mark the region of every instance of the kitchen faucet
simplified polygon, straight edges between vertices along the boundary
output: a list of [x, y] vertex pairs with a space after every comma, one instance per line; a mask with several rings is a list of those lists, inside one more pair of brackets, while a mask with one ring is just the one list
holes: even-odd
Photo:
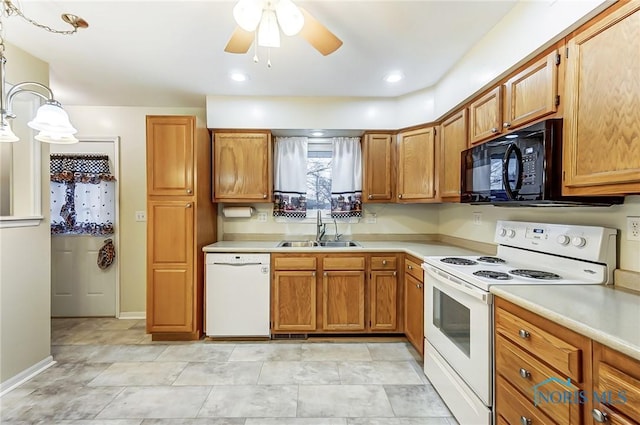
[[335, 230], [334, 241], [339, 241], [342, 234], [339, 234], [338, 232], [337, 221], [335, 217], [333, 217], [334, 227], [335, 225]]
[[322, 224], [321, 212], [319, 209], [317, 212], [317, 224], [316, 241], [320, 242], [324, 236], [326, 231], [326, 224]]

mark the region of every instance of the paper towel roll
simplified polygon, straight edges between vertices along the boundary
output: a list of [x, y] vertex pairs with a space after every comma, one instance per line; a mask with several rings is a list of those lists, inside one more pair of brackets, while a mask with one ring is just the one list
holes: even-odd
[[238, 206], [236, 207], [224, 207], [223, 212], [224, 216], [228, 218], [251, 218], [253, 211], [253, 207], [247, 206]]

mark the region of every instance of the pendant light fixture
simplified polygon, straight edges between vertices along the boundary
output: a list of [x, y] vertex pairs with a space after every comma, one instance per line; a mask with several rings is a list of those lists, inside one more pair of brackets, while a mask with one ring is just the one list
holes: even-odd
[[74, 135], [77, 131], [70, 122], [68, 115], [59, 102], [55, 100], [52, 90], [47, 86], [41, 83], [28, 81], [15, 84], [6, 92], [5, 72], [6, 60], [5, 54], [3, 18], [16, 15], [35, 26], [57, 34], [73, 34], [80, 28], [88, 28], [88, 23], [80, 17], [70, 14], [63, 14], [62, 19], [74, 28], [70, 30], [56, 30], [41, 24], [25, 16], [20, 9], [9, 0], [1, 0], [3, 9], [0, 18], [0, 142], [15, 142], [19, 140], [12, 130], [8, 120], [15, 118], [15, 114], [12, 113], [12, 104], [16, 94], [29, 93], [43, 99], [44, 103], [39, 108], [34, 118], [27, 123], [29, 127], [40, 132], [34, 138], [40, 142], [64, 144], [69, 144], [78, 142]]

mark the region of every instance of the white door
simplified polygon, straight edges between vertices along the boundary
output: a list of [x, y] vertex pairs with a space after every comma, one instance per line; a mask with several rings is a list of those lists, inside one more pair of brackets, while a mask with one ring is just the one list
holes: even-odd
[[[118, 233], [119, 229], [118, 216], [118, 181], [115, 182], [116, 216], [114, 222], [115, 234], [111, 236], [66, 235], [51, 235], [51, 313], [52, 317], [97, 316], [116, 316], [118, 287]], [[110, 159], [110, 172], [118, 178], [117, 138], [103, 139], [84, 139], [79, 136], [80, 142], [72, 145], [51, 145], [50, 153], [92, 153], [107, 154]], [[116, 259], [107, 269], [100, 269], [97, 264], [98, 252], [107, 238], [113, 239], [116, 249]]]

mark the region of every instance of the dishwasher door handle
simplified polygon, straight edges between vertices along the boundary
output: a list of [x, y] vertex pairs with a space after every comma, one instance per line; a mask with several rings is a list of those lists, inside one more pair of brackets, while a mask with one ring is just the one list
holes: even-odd
[[218, 262], [214, 262], [213, 265], [217, 265], [234, 266], [238, 267], [247, 266], [256, 266], [261, 265], [263, 264], [258, 262], [252, 263], [236, 263]]

